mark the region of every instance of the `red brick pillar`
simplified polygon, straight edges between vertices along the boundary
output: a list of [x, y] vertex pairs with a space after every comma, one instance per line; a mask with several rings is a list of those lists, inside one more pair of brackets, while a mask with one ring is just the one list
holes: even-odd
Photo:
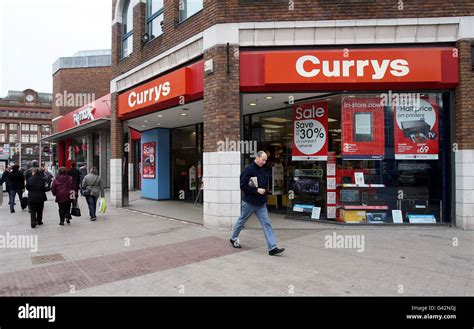
[[239, 63], [238, 46], [217, 45], [205, 51], [204, 61], [212, 61], [214, 72], [205, 76], [204, 81], [204, 153], [203, 158], [204, 208], [203, 220], [206, 227], [216, 228], [226, 230], [231, 230], [240, 213], [240, 205], [241, 199], [239, 183], [240, 167], [240, 153], [236, 151], [230, 152], [223, 152], [219, 147], [219, 142], [227, 140], [239, 142], [240, 138], [240, 129], [241, 123], [240, 118]]
[[474, 72], [472, 68], [471, 48], [474, 44], [473, 40], [459, 40], [457, 44], [459, 59], [459, 84], [455, 92], [455, 105], [456, 117], [455, 121], [456, 131], [456, 143], [459, 145], [455, 155], [456, 185], [456, 226], [461, 227], [466, 230], [474, 230], [474, 97]]

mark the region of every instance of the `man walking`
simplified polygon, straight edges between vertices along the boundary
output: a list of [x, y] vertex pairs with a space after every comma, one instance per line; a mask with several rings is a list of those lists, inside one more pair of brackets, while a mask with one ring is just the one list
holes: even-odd
[[240, 176], [240, 188], [244, 193], [244, 197], [242, 203], [242, 210], [231, 237], [230, 242], [234, 248], [241, 248], [238, 237], [245, 224], [250, 216], [255, 213], [262, 226], [267, 243], [269, 255], [276, 255], [281, 253], [286, 249], [277, 247], [277, 242], [270, 221], [266, 205], [267, 199], [268, 179], [268, 175], [263, 167], [267, 160], [267, 154], [263, 151], [259, 151], [254, 162], [248, 165], [244, 170]]

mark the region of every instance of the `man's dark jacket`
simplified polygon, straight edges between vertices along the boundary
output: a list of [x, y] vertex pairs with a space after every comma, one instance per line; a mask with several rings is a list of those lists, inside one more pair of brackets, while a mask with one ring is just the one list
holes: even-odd
[[25, 180], [24, 176], [21, 172], [17, 170], [18, 171], [11, 171], [7, 178], [7, 181], [9, 185], [11, 190], [17, 191], [22, 190], [25, 188]]
[[257, 177], [258, 183], [258, 188], [262, 188], [268, 191], [268, 174], [266, 170], [263, 166], [259, 167], [255, 162], [250, 163], [240, 175], [240, 189], [244, 192], [244, 196], [243, 200], [246, 202], [256, 206], [260, 206], [264, 205], [267, 201], [267, 194], [262, 195], [257, 192], [257, 187], [251, 186], [250, 187], [249, 182], [251, 177]]

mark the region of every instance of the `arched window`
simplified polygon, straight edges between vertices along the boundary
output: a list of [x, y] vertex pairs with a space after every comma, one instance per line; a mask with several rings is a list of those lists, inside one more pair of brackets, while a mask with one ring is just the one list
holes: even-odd
[[147, 17], [146, 21], [147, 23], [147, 32], [149, 36], [150, 40], [162, 34], [163, 32], [162, 28], [163, 20], [164, 15], [163, 14], [164, 9], [163, 6], [163, 0], [147, 0]]
[[122, 16], [123, 27], [122, 34], [122, 59], [128, 56], [132, 53], [133, 49], [133, 8], [130, 2], [130, 0], [126, 0], [123, 7]]

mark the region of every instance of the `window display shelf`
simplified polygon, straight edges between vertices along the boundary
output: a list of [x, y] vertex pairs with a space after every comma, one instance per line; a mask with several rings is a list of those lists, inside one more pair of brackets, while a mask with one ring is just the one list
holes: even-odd
[[383, 184], [346, 184], [339, 184], [336, 186], [340, 187], [349, 188], [383, 188], [386, 186]]
[[382, 205], [343, 205], [339, 207], [346, 210], [389, 210], [388, 206]]

